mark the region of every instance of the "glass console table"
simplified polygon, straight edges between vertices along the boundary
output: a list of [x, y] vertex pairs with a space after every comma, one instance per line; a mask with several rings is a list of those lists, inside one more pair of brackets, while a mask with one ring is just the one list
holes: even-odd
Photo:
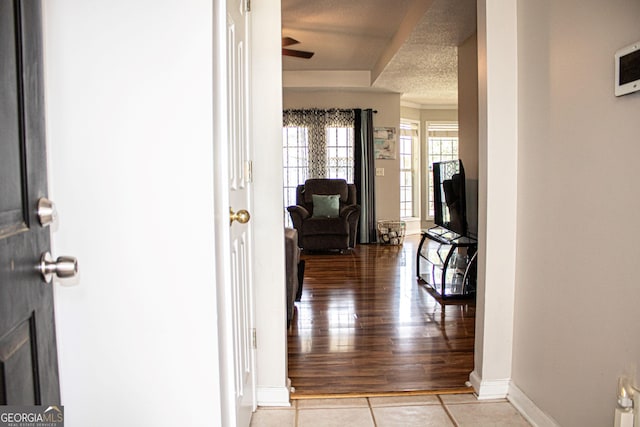
[[[451, 298], [467, 298], [475, 296], [476, 290], [476, 271], [477, 239], [460, 235], [442, 227], [436, 226], [422, 231], [422, 237], [417, 251], [416, 266], [416, 274], [418, 279], [425, 282], [438, 296], [444, 299]], [[436, 242], [438, 246], [426, 244], [427, 239]]]

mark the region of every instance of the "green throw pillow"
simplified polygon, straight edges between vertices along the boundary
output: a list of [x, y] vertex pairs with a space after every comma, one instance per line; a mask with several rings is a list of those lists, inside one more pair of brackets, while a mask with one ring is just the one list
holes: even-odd
[[313, 217], [322, 217], [337, 218], [339, 215], [339, 195], [320, 195], [312, 194], [313, 210]]

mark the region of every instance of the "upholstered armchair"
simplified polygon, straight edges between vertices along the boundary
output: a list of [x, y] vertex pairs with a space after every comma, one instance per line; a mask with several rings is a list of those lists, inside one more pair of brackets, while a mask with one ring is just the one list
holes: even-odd
[[298, 242], [301, 248], [307, 250], [341, 250], [355, 247], [360, 213], [360, 206], [356, 204], [356, 189], [354, 184], [348, 184], [344, 179], [308, 179], [304, 185], [297, 186], [296, 199], [296, 205], [287, 207], [293, 222], [294, 227], [298, 232]]
[[285, 257], [286, 289], [287, 313], [287, 325], [289, 326], [293, 317], [294, 311], [294, 301], [301, 299], [298, 296], [301, 290], [302, 282], [300, 276], [300, 249], [298, 243], [298, 234], [295, 229], [285, 228]]

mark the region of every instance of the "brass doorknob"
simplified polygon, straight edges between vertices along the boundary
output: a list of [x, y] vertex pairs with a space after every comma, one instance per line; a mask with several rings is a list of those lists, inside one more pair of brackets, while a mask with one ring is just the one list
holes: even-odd
[[230, 225], [234, 222], [232, 221], [237, 221], [242, 224], [243, 224], [247, 223], [250, 219], [250, 215], [248, 211], [243, 209], [238, 211], [234, 213], [233, 209], [230, 206]]

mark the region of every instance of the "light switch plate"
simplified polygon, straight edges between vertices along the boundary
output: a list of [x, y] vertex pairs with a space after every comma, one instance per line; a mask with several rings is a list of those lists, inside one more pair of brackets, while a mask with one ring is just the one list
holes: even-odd
[[385, 169], [383, 168], [376, 168], [376, 176], [384, 176], [385, 174]]

